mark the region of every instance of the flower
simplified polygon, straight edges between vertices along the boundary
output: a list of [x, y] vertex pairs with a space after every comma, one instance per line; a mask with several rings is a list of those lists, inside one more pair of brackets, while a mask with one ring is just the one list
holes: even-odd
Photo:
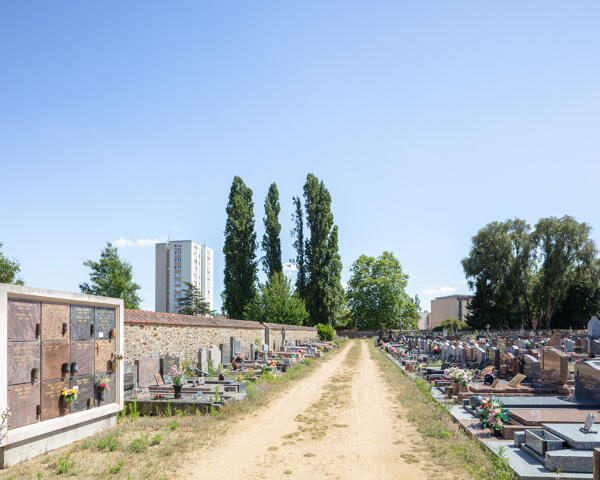
[[476, 415], [480, 420], [480, 424], [485, 428], [491, 428], [496, 431], [502, 431], [504, 425], [508, 422], [509, 416], [509, 410], [503, 407], [503, 403], [492, 395], [492, 396], [485, 399], [475, 410]]
[[170, 370], [168, 374], [172, 377], [173, 383], [173, 385], [177, 386], [181, 386], [183, 383], [183, 379], [185, 375], [184, 370], [180, 367], [177, 365], [173, 365]]

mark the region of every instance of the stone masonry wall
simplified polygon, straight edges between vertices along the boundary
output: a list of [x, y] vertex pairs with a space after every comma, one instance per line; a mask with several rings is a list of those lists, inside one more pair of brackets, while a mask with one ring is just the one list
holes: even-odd
[[207, 349], [211, 345], [217, 346], [221, 343], [229, 343], [230, 337], [234, 337], [242, 342], [242, 353], [244, 357], [250, 357], [250, 343], [254, 343], [258, 337], [261, 344], [264, 340], [264, 328], [235, 328], [148, 324], [144, 325], [125, 323], [125, 361], [132, 363], [137, 359], [146, 356], [158, 357], [165, 354], [169, 354], [190, 362], [195, 365], [198, 361], [198, 353], [201, 347]]

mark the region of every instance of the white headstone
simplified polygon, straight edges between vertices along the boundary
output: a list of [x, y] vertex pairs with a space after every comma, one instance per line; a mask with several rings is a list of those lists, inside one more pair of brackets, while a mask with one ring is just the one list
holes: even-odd
[[218, 346], [212, 345], [208, 348], [209, 354], [209, 358], [212, 364], [213, 369], [216, 369], [221, 362], [221, 352]]
[[595, 316], [593, 316], [589, 321], [587, 325], [588, 329], [588, 336], [594, 339], [599, 339], [600, 337], [600, 320]]

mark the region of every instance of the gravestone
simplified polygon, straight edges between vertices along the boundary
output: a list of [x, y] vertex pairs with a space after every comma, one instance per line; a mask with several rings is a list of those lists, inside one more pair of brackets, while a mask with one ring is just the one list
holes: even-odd
[[584, 337], [582, 338], [577, 338], [576, 343], [577, 350], [581, 353], [586, 353], [589, 351], [588, 338]]
[[148, 357], [143, 357], [136, 360], [138, 385], [141, 389], [147, 387], [151, 385], [155, 385], [154, 375], [160, 371], [160, 361], [158, 358]]
[[70, 342], [42, 342], [41, 350], [42, 380], [48, 380], [62, 378], [70, 377]]
[[588, 336], [591, 338], [596, 339], [600, 339], [600, 320], [595, 316], [593, 316], [589, 321], [587, 325], [588, 331]]
[[85, 375], [83, 376], [78, 376], [71, 378], [70, 384], [71, 388], [78, 387], [78, 396], [77, 400], [73, 401], [70, 406], [70, 413], [85, 410], [94, 406], [94, 375]]
[[70, 336], [70, 305], [42, 303], [41, 308], [41, 336], [42, 340], [69, 340]]
[[70, 332], [71, 340], [89, 340], [94, 338], [94, 308], [74, 305], [71, 305], [70, 310]]
[[568, 355], [552, 347], [544, 347], [542, 350], [542, 370], [541, 374], [544, 381], [556, 382], [563, 385], [568, 379]]
[[70, 341], [70, 359], [72, 363], [77, 363], [78, 370], [76, 374], [79, 375], [86, 375], [94, 373], [94, 360], [95, 356], [94, 349], [94, 340], [84, 340], [80, 341]]
[[137, 369], [135, 365], [127, 362], [123, 362], [124, 368], [124, 391], [130, 391], [136, 388], [137, 382]]
[[522, 351], [527, 349], [527, 345], [525, 340], [521, 339], [519, 339], [518, 342], [519, 349], [522, 350]]
[[251, 343], [250, 346], [250, 360], [253, 361], [257, 359], [257, 353], [256, 345], [253, 343]]
[[211, 345], [208, 350], [209, 354], [209, 360], [211, 361], [212, 367], [215, 371], [222, 362], [221, 352], [219, 348], [215, 345]]
[[17, 341], [21, 342], [26, 341], [30, 341], [39, 339], [41, 331], [40, 318], [40, 303], [36, 302], [30, 302], [14, 300], [8, 300], [7, 311], [7, 330], [8, 342]]
[[574, 352], [575, 347], [575, 343], [574, 341], [570, 339], [566, 339], [564, 342], [566, 352]]
[[529, 354], [525, 354], [521, 357], [522, 361], [522, 372], [531, 383], [535, 383], [538, 382], [540, 374], [540, 367], [539, 360]]
[[115, 329], [115, 309], [99, 308], [95, 308], [95, 326], [94, 324], [95, 339], [100, 339], [104, 340], [113, 338], [113, 333]]
[[262, 349], [263, 353], [265, 356], [267, 355], [269, 351], [269, 347], [267, 343], [263, 343], [262, 345]]
[[198, 369], [199, 369], [201, 374], [206, 375], [210, 374], [209, 373], [208, 358], [208, 353], [206, 349], [202, 348], [199, 350], [198, 359], [199, 357], [198, 365]]
[[9, 342], [7, 355], [8, 361], [8, 385], [15, 384], [28, 383], [35, 380], [40, 381], [40, 371], [41, 364], [40, 357], [40, 342]]
[[180, 365], [180, 360], [178, 357], [174, 357], [169, 355], [165, 355], [160, 357], [160, 372], [164, 379], [165, 375], [169, 375], [171, 368], [175, 365], [179, 367]]
[[590, 337], [589, 342], [588, 353], [595, 356], [600, 354], [600, 340], [592, 339]]
[[231, 363], [231, 348], [229, 344], [220, 344], [219, 347], [221, 351], [221, 363], [224, 365], [230, 365]]
[[8, 405], [10, 412], [8, 419], [8, 430], [35, 423], [39, 420], [38, 411], [38, 407], [40, 404], [40, 381], [32, 383], [26, 383], [15, 385], [10, 385], [7, 387]]
[[95, 379], [96, 384], [101, 379], [105, 381], [107, 385], [104, 391], [104, 395], [103, 398], [97, 390], [96, 394], [95, 405], [100, 406], [110, 404], [116, 402], [116, 398], [115, 373], [105, 373], [103, 374], [96, 374]]
[[561, 349], [561, 336], [559, 333], [555, 333], [548, 341], [546, 345], [547, 346], [553, 347], [557, 349]]
[[241, 355], [241, 341], [236, 339], [235, 337], [230, 337], [231, 358], [234, 359], [238, 356], [236, 355]]
[[600, 403], [600, 360], [589, 360], [575, 364], [575, 398]]

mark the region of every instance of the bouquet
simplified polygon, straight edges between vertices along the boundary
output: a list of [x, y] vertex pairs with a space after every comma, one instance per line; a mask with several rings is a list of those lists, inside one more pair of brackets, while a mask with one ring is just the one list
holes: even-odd
[[185, 374], [183, 369], [177, 365], [173, 365], [169, 372], [170, 377], [171, 375], [172, 381], [174, 386], [181, 386], [183, 383], [183, 381]]
[[469, 371], [453, 367], [445, 371], [444, 373], [447, 377], [451, 378], [453, 382], [457, 382], [464, 386], [466, 386], [471, 381], [473, 377], [473, 373]]
[[102, 392], [106, 389], [107, 385], [107, 381], [105, 378], [101, 377], [101, 379], [100, 377], [96, 383], [96, 386], [100, 392]]
[[61, 392], [61, 396], [64, 402], [68, 404], [78, 399], [78, 387], [76, 386], [72, 388], [63, 389]]
[[503, 403], [492, 395], [492, 396], [485, 399], [475, 410], [475, 412], [483, 428], [490, 428], [497, 432], [501, 432], [504, 426], [509, 421], [509, 410], [503, 407]]
[[441, 352], [441, 348], [439, 346], [435, 346], [431, 348], [433, 349], [431, 350], [433, 354], [439, 354]]

